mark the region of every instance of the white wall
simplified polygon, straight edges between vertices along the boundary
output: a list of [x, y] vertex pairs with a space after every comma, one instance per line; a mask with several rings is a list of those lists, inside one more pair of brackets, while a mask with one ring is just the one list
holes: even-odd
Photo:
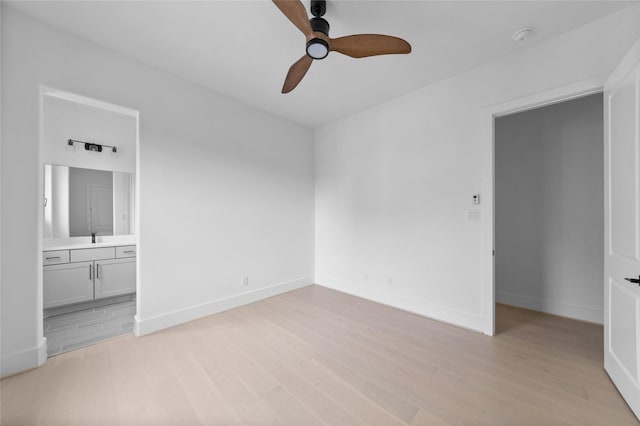
[[[485, 302], [493, 289], [480, 263], [482, 242], [480, 223], [466, 221], [466, 211], [471, 208], [472, 195], [480, 192], [482, 171], [481, 141], [490, 125], [487, 110], [490, 106], [610, 73], [640, 34], [640, 7], [635, 6], [498, 60], [322, 128], [316, 130], [316, 283], [472, 329], [491, 333], [493, 325], [490, 308]], [[481, 215], [487, 208], [480, 205]]]
[[[313, 282], [313, 133], [309, 130], [144, 65], [53, 28], [40, 24], [2, 4], [2, 162], [1, 166], [2, 340], [2, 376], [32, 366], [43, 360], [42, 322], [41, 256], [38, 243], [42, 234], [41, 177], [38, 137], [40, 84], [137, 110], [140, 114], [138, 165], [139, 214], [138, 230], [138, 310], [136, 328], [143, 333]], [[249, 287], [240, 287], [242, 276], [249, 276]]]
[[592, 322], [603, 323], [604, 226], [603, 147], [603, 94], [598, 94], [495, 119], [495, 193], [496, 301]]
[[[126, 172], [136, 173], [136, 155], [137, 121], [136, 117], [129, 114], [120, 113], [61, 98], [45, 91], [43, 96], [42, 115], [42, 147], [41, 158], [43, 163], [91, 169]], [[82, 144], [67, 145], [68, 139], [84, 141], [117, 147], [117, 152], [113, 153], [110, 149], [104, 148], [102, 152], [87, 151]]]

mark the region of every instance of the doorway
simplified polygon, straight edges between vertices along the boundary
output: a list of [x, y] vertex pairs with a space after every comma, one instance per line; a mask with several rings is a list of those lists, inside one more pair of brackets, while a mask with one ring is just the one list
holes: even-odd
[[41, 324], [49, 357], [90, 345], [121, 335], [133, 333], [134, 319], [139, 304], [137, 263], [138, 231], [137, 164], [139, 114], [136, 110], [43, 86], [40, 93], [40, 196], [43, 201], [40, 219], [42, 235], [39, 244], [41, 256]]
[[[497, 303], [598, 324], [603, 324], [603, 302], [602, 281], [604, 266], [604, 248], [603, 107], [602, 92], [498, 117], [494, 120], [495, 201], [495, 299]], [[497, 306], [496, 311], [496, 332], [500, 333], [509, 325], [501, 320], [500, 313], [509, 311], [506, 307]]]

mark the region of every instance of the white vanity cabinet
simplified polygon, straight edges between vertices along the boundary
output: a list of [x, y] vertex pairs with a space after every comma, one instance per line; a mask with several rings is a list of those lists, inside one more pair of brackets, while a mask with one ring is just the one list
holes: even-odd
[[97, 299], [133, 293], [136, 291], [136, 269], [135, 246], [120, 246], [47, 251], [43, 252], [43, 284], [44, 308], [49, 308]]

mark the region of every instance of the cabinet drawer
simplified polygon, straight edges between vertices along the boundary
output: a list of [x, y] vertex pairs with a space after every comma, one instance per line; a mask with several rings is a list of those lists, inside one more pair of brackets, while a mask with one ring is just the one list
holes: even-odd
[[116, 258], [121, 258], [136, 257], [136, 248], [135, 244], [130, 246], [123, 246], [115, 247], [116, 251]]
[[115, 247], [99, 247], [101, 248], [78, 249], [70, 250], [70, 262], [78, 262], [96, 260], [107, 259], [111, 259], [115, 258]]
[[43, 265], [51, 265], [58, 264], [69, 263], [69, 250], [58, 250], [54, 251], [43, 251]]

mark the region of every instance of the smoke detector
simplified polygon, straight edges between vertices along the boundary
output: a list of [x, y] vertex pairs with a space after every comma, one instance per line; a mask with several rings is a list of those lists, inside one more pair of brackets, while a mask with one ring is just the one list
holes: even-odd
[[532, 28], [526, 27], [528, 28], [524, 28], [517, 31], [513, 34], [512, 39], [517, 42], [522, 42], [524, 41], [532, 34], [533, 30]]

